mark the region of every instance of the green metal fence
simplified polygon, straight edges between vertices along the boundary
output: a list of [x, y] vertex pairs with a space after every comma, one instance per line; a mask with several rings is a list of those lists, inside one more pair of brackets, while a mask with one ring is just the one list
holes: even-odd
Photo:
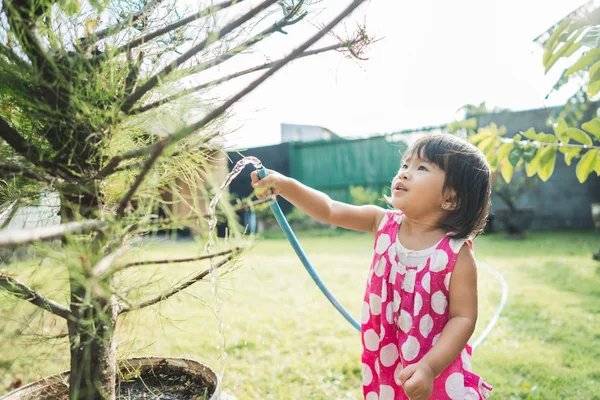
[[363, 139], [349, 140], [338, 139], [329, 141], [303, 142], [292, 143], [290, 150], [290, 176], [307, 185], [326, 193], [333, 199], [346, 202], [350, 202], [349, 186], [361, 186], [389, 194], [389, 186], [392, 178], [398, 171], [401, 155], [407, 147], [403, 141], [391, 141], [389, 136], [378, 136]]

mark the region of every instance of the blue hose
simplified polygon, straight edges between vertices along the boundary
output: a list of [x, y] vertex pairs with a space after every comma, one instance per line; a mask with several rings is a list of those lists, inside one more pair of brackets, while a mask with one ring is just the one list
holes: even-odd
[[[307, 271], [321, 291], [338, 311], [342, 314], [351, 325], [360, 332], [361, 328], [359, 324], [338, 301], [325, 285], [315, 270], [311, 265], [306, 256], [290, 226], [277, 202], [276, 201], [270, 204], [270, 208], [283, 232]], [[261, 179], [268, 175], [266, 170], [264, 168], [256, 170], [260, 179]]]

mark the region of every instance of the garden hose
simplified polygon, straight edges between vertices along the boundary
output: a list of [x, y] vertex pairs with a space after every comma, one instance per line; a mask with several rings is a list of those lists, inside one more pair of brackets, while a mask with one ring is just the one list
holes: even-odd
[[[284, 234], [309, 274], [318, 287], [331, 303], [346, 319], [352, 326], [360, 332], [361, 330], [361, 326], [348, 312], [339, 302], [323, 282], [316, 271], [311, 265], [283, 213], [278, 203], [274, 201], [269, 206]], [[257, 169], [258, 177], [261, 179], [267, 176], [267, 171], [263, 168]]]
[[[313, 280], [322, 292], [332, 304], [346, 319], [355, 328], [360, 332], [361, 326], [338, 301], [325, 285], [314, 268], [313, 268], [298, 241], [283, 213], [278, 203], [274, 201], [269, 206], [283, 232], [307, 271]], [[484, 340], [495, 326], [506, 303], [508, 296], [508, 288], [503, 276], [487, 264], [482, 263], [494, 276], [499, 281], [502, 291], [502, 298], [494, 316], [482, 334], [475, 341], [473, 348], [477, 348]], [[267, 176], [267, 171], [263, 168], [257, 169], [258, 177], [261, 179]]]

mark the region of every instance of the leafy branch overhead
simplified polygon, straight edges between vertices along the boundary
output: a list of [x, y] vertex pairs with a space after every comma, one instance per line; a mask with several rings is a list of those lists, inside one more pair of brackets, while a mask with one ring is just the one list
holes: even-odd
[[[596, 98], [600, 90], [600, 8], [584, 13], [576, 13], [560, 22], [545, 38], [544, 45], [543, 63], [547, 72], [557, 65], [558, 61], [562, 59], [569, 61], [575, 58], [562, 73], [557, 87], [571, 80], [582, 80], [581, 90], [566, 104], [565, 109], [570, 110], [572, 105], [581, 103], [584, 107], [573, 115], [567, 113], [553, 121], [551, 133], [537, 132], [532, 128], [511, 138], [504, 137], [505, 128], [492, 125], [478, 129], [469, 139], [483, 151], [494, 170], [499, 171], [507, 182], [511, 179], [515, 168], [524, 165], [527, 175], [532, 176], [537, 175], [544, 181], [548, 180], [553, 173], [557, 157], [562, 155], [567, 165], [575, 165], [575, 172], [579, 182], [584, 183], [593, 172], [600, 177], [600, 120], [597, 116], [598, 107]], [[474, 119], [455, 123], [451, 129], [465, 128], [475, 130], [478, 123]]]

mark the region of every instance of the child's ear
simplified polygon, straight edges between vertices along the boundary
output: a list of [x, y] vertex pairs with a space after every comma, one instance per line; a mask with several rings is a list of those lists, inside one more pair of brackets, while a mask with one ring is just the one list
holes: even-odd
[[440, 207], [446, 211], [452, 211], [456, 209], [458, 205], [456, 199], [456, 194], [454, 190], [449, 190], [445, 193], [444, 197], [444, 201]]

